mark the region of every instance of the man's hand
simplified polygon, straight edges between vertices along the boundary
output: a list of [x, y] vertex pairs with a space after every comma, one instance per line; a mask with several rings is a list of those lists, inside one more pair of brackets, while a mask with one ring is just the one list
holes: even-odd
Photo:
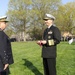
[[42, 45], [47, 43], [46, 40], [39, 40], [41, 41], [37, 41], [37, 44], [41, 46], [42, 46]]
[[47, 43], [46, 40], [42, 40], [41, 42], [42, 44], [46, 44]]
[[10, 64], [5, 64], [4, 69], [5, 71], [9, 65]]
[[40, 40], [36, 42], [38, 43], [37, 44], [41, 46], [42, 46], [42, 44]]

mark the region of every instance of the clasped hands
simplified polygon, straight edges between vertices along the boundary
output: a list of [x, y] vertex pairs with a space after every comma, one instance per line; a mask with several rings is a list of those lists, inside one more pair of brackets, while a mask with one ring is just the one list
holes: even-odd
[[36, 42], [38, 43], [37, 44], [41, 46], [47, 43], [47, 41], [45, 40], [40, 40]]

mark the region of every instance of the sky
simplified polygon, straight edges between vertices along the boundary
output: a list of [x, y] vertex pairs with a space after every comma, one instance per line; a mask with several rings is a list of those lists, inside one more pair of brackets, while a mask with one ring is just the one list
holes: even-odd
[[0, 16], [5, 16], [8, 9], [8, 6], [9, 0], [0, 0]]
[[66, 3], [75, 1], [75, 0], [61, 0], [63, 4], [67, 4]]
[[[0, 16], [5, 16], [8, 9], [8, 6], [9, 0], [1, 0], [0, 3]], [[75, 0], [62, 0], [62, 3], [65, 4], [69, 2], [71, 2], [75, 1]]]

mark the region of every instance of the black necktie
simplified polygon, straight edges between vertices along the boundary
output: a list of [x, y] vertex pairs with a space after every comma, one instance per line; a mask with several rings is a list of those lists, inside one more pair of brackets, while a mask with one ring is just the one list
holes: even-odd
[[49, 30], [49, 28], [47, 28], [47, 33]]

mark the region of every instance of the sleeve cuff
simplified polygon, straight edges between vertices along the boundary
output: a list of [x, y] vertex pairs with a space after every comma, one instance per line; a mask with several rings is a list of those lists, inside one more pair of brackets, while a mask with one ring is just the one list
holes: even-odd
[[54, 45], [54, 40], [52, 39], [50, 40], [48, 40], [48, 45], [50, 46]]

